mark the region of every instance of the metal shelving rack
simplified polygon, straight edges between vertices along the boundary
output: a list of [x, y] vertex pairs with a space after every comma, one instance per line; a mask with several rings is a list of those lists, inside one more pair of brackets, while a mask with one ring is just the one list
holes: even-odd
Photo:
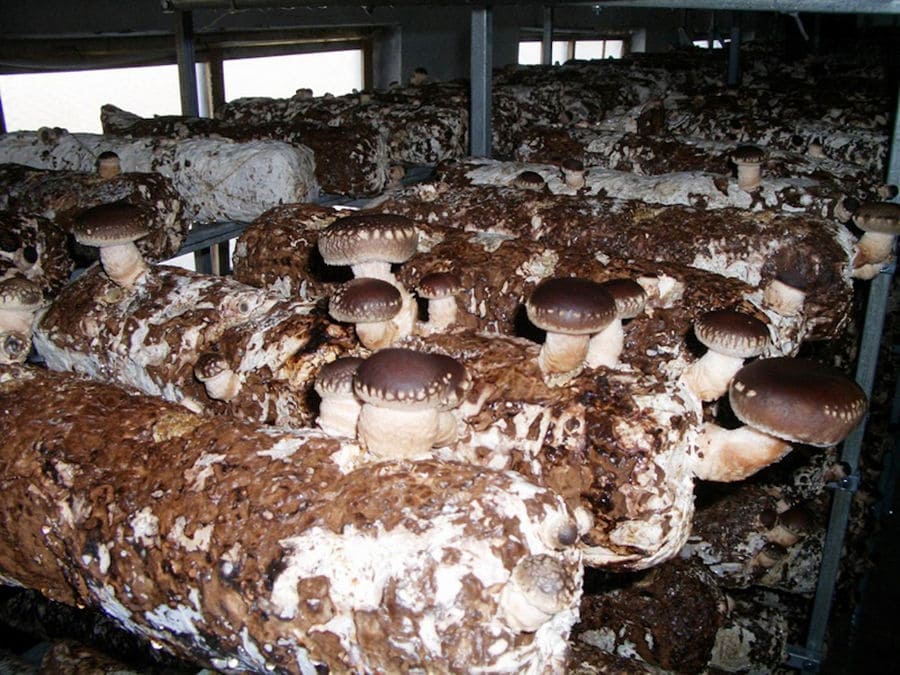
[[[800, 12], [855, 14], [900, 14], [900, 0], [600, 0], [596, 2], [480, 2], [454, 1], [441, 3], [392, 0], [390, 5], [457, 5], [471, 7], [471, 36], [470, 69], [471, 76], [470, 155], [488, 158], [491, 154], [492, 6], [506, 4], [542, 5], [544, 9], [543, 53], [548, 56], [552, 36], [553, 8], [559, 6], [586, 5], [613, 7], [781, 12], [790, 14]], [[866, 419], [843, 443], [841, 459], [850, 469], [849, 475], [834, 486], [834, 494], [806, 644], [789, 646], [787, 665], [805, 672], [818, 672], [824, 657], [826, 632], [852, 500], [858, 486], [858, 468], [866, 427]], [[164, 0], [164, 7], [174, 10], [183, 114], [196, 115], [198, 111], [191, 11], [195, 9], [246, 9], [280, 6], [365, 5], [358, 0], [303, 1], [289, 0]], [[895, 266], [890, 265], [870, 283], [855, 379], [871, 398], [883, 331]], [[189, 237], [184, 251], [213, 250], [242, 231], [244, 224], [227, 223], [203, 227]], [[900, 95], [899, 91], [887, 177], [887, 183], [900, 184]], [[729, 51], [729, 84], [735, 84], [739, 70], [737, 40], [733, 40], [733, 47]], [[732, 38], [739, 38], [739, 28], [733, 27]]]

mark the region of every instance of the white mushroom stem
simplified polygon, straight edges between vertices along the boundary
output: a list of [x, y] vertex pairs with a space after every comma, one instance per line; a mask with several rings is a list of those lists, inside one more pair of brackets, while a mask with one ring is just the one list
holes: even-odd
[[391, 323], [395, 326], [397, 333], [395, 340], [413, 334], [415, 329], [418, 317], [418, 306], [413, 296], [398, 282], [392, 282], [400, 290], [402, 301], [401, 308], [397, 315], [391, 319]]
[[589, 341], [588, 351], [585, 359], [586, 365], [590, 368], [604, 367], [609, 368], [615, 368], [619, 363], [619, 359], [624, 347], [624, 331], [621, 319], [616, 318], [602, 331], [592, 336]]
[[746, 426], [731, 430], [724, 429], [714, 424], [706, 423], [698, 438], [698, 458], [694, 468], [694, 475], [702, 480], [729, 482], [742, 480], [784, 457], [793, 447], [787, 442]]
[[390, 263], [381, 261], [367, 261], [352, 265], [351, 268], [355, 278], [373, 278], [385, 281], [403, 289], [392, 272]]
[[546, 374], [559, 374], [568, 373], [582, 367], [588, 352], [589, 335], [573, 335], [548, 331], [540, 352], [538, 359], [541, 370]]
[[890, 259], [893, 251], [893, 244], [895, 235], [891, 234], [875, 232], [865, 232], [856, 244], [856, 253], [854, 257], [853, 264], [854, 268], [858, 268], [864, 265], [876, 263], [880, 264], [885, 262]]
[[227, 402], [236, 397], [242, 386], [241, 378], [232, 369], [228, 368], [204, 381], [204, 385], [207, 393], [210, 398]]
[[795, 316], [800, 313], [805, 301], [806, 293], [796, 288], [789, 286], [777, 279], [773, 279], [765, 288], [763, 297], [765, 304], [777, 313], [783, 316]]
[[129, 242], [122, 244], [104, 246], [100, 247], [100, 260], [106, 274], [113, 282], [122, 287], [131, 288], [147, 269], [147, 265], [138, 249], [134, 243]]
[[743, 365], [745, 359], [719, 353], [710, 348], [701, 358], [688, 366], [682, 373], [682, 380], [689, 390], [701, 401], [712, 401], [718, 399], [727, 392], [729, 383], [735, 374]]
[[787, 548], [792, 546], [800, 540], [800, 536], [795, 532], [788, 528], [780, 524], [776, 524], [773, 528], [766, 532], [765, 536], [768, 541], [778, 544]]
[[432, 447], [440, 447], [449, 446], [455, 443], [458, 437], [458, 427], [456, 415], [451, 411], [440, 411], [438, 417], [438, 424], [435, 438], [432, 443]]
[[562, 564], [550, 555], [534, 555], [523, 559], [518, 562], [510, 578], [500, 593], [499, 608], [501, 615], [509, 627], [520, 632], [534, 632], [566, 606], [569, 595], [563, 587], [565, 582]]
[[0, 310], [0, 331], [5, 331], [22, 333], [29, 339], [33, 332], [35, 310], [12, 309], [6, 308]]
[[884, 267], [884, 263], [869, 263], [858, 267], [854, 268], [851, 275], [853, 279], [864, 280], [870, 280], [879, 275]]
[[119, 158], [112, 158], [108, 159], [104, 158], [98, 162], [98, 174], [102, 179], [107, 180], [112, 178], [121, 174], [121, 166]]
[[457, 313], [457, 303], [455, 297], [451, 297], [431, 299], [428, 302], [428, 321], [420, 326], [420, 332], [424, 335], [429, 335], [443, 332], [455, 324]]
[[411, 459], [431, 456], [431, 449], [439, 435], [440, 424], [438, 410], [431, 408], [412, 410], [400, 410], [384, 408], [368, 403], [364, 403], [360, 412], [357, 428], [358, 437], [363, 446], [372, 454], [382, 459]]
[[363, 322], [355, 324], [356, 332], [361, 343], [368, 349], [373, 351], [390, 346], [399, 336], [399, 330], [393, 319], [389, 321], [379, 322]]
[[572, 171], [564, 170], [563, 173], [565, 182], [567, 186], [573, 189], [578, 190], [584, 187], [586, 183], [585, 178], [585, 173], [582, 171]]
[[319, 407], [319, 414], [316, 421], [319, 427], [328, 433], [352, 438], [356, 437], [358, 420], [363, 404], [351, 393], [346, 395], [334, 394], [323, 394]]
[[744, 191], [751, 192], [758, 190], [760, 183], [760, 175], [761, 177], [760, 165], [755, 163], [737, 163], [737, 173], [738, 187]]

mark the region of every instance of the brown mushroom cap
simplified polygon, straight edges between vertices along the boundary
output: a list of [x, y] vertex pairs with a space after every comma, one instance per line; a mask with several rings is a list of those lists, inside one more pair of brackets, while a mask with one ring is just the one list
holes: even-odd
[[590, 280], [572, 277], [544, 279], [532, 292], [526, 303], [526, 311], [529, 319], [536, 327], [552, 332], [575, 335], [598, 333], [607, 327], [616, 317], [616, 303], [611, 294], [600, 284]]
[[729, 396], [733, 411], [742, 422], [760, 431], [785, 440], [823, 447], [838, 444], [860, 422], [867, 408], [867, 397], [857, 384], [838, 370], [804, 359], [782, 357], [758, 360], [743, 367], [732, 380]]
[[574, 158], [568, 158], [563, 160], [561, 164], [562, 171], [575, 172], [583, 172], [585, 167], [584, 168], [584, 164], [581, 160]]
[[694, 330], [697, 339], [707, 347], [719, 353], [739, 358], [749, 358], [761, 354], [769, 341], [769, 333], [765, 323], [750, 315], [740, 312], [728, 310], [706, 312], [695, 321]]
[[855, 225], [865, 232], [870, 232], [894, 235], [900, 234], [900, 204], [893, 202], [866, 202], [861, 204], [853, 215], [853, 221]]
[[571, 576], [566, 574], [558, 559], [546, 554], [539, 554], [526, 557], [519, 561], [514, 568], [511, 576], [512, 580], [522, 591], [531, 605], [547, 614], [554, 614], [571, 602], [575, 591], [575, 583]]
[[0, 281], [0, 308], [12, 310], [32, 311], [37, 309], [43, 304], [43, 295], [39, 286], [26, 278], [16, 276]]
[[194, 366], [194, 371], [195, 375], [200, 382], [205, 382], [230, 369], [230, 366], [225, 358], [220, 354], [212, 352], [204, 352], [197, 360]]
[[144, 224], [147, 215], [137, 206], [121, 202], [115, 202], [96, 206], [85, 210], [76, 219], [72, 231], [78, 243], [88, 246], [109, 246], [132, 242], [148, 234], [149, 230]]
[[621, 319], [631, 319], [641, 314], [646, 304], [647, 294], [643, 287], [632, 279], [612, 279], [600, 285], [611, 294], [615, 302], [617, 315]]
[[463, 366], [450, 357], [399, 348], [386, 348], [375, 353], [358, 366], [354, 380], [354, 390], [361, 400], [379, 407], [406, 410], [437, 408], [450, 409], [461, 397], [460, 387], [468, 385], [468, 377], [460, 378], [460, 369], [464, 372]]
[[2, 331], [0, 334], [0, 363], [13, 362], [25, 362], [31, 349], [31, 341], [27, 335], [17, 331]]
[[424, 275], [420, 280], [417, 289], [418, 295], [425, 299], [438, 299], [452, 296], [458, 294], [462, 289], [462, 283], [458, 275], [453, 272], [435, 272]]
[[329, 303], [329, 313], [337, 321], [356, 323], [372, 323], [388, 321], [398, 314], [402, 306], [402, 297], [400, 291], [393, 285], [383, 280], [370, 278], [358, 278], [341, 285], [332, 296]]
[[406, 261], [416, 252], [418, 237], [414, 222], [402, 215], [358, 213], [337, 219], [320, 232], [318, 240], [319, 250], [325, 263], [331, 265], [353, 265], [370, 261], [378, 261], [390, 263], [398, 263]]
[[365, 360], [358, 357], [342, 357], [323, 365], [317, 374], [314, 387], [316, 392], [321, 396], [328, 394], [341, 395], [348, 395], [353, 393], [353, 380], [358, 367]]
[[538, 172], [527, 170], [520, 173], [513, 179], [512, 184], [520, 189], [533, 190], [540, 190], [544, 188], [545, 183], [544, 179]]
[[766, 153], [764, 149], [757, 146], [756, 145], [741, 145], [737, 147], [732, 151], [731, 156], [732, 161], [736, 164], [758, 164], [763, 162], [766, 157]]

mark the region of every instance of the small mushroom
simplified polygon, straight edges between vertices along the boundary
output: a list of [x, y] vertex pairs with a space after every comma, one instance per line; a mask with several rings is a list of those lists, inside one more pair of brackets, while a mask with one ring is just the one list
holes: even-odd
[[551, 278], [543, 281], [533, 290], [526, 303], [526, 310], [529, 320], [537, 327], [547, 331], [546, 338], [539, 355], [539, 364], [544, 375], [569, 374], [574, 375], [582, 367], [587, 356], [591, 335], [602, 332], [616, 317], [616, 304], [611, 294], [598, 283], [590, 280], [571, 277], [567, 278]]
[[353, 379], [359, 365], [364, 361], [360, 357], [342, 357], [326, 364], [321, 367], [316, 377], [314, 388], [321, 399], [319, 406], [319, 414], [316, 420], [319, 427], [329, 433], [355, 438], [357, 431], [357, 423], [362, 404], [355, 394], [353, 388]]
[[101, 264], [108, 277], [119, 286], [130, 289], [146, 271], [147, 266], [134, 242], [150, 232], [144, 224], [146, 218], [142, 210], [135, 206], [125, 203], [119, 202], [104, 204], [87, 209], [78, 216], [72, 230], [76, 240], [82, 245], [99, 247]]
[[578, 580], [566, 573], [562, 564], [555, 557], [545, 554], [538, 554], [521, 558], [513, 569], [512, 574], [500, 593], [500, 612], [509, 627], [518, 632], [530, 633], [536, 631], [556, 614], [570, 606], [576, 598]]
[[729, 383], [734, 375], [743, 365], [745, 359], [761, 355], [769, 341], [769, 334], [765, 323], [750, 315], [738, 311], [722, 310], [704, 313], [694, 323], [695, 336], [708, 350], [702, 357], [686, 368], [682, 375], [682, 379], [690, 391], [701, 401], [713, 401], [727, 392]]
[[97, 158], [97, 167], [98, 175], [104, 179], [109, 179], [121, 174], [121, 165], [119, 156], [115, 152], [109, 151], [103, 151]]
[[582, 161], [574, 158], [568, 158], [561, 163], [561, 169], [566, 185], [575, 190], [579, 190], [585, 186], [585, 168]]
[[518, 174], [512, 181], [512, 185], [517, 188], [530, 191], [542, 191], [545, 186], [544, 178], [537, 172], [530, 170], [526, 170]]
[[838, 443], [860, 422], [867, 408], [867, 399], [860, 387], [838, 370], [803, 359], [782, 357], [756, 360], [740, 369], [731, 382], [729, 395], [732, 411], [746, 425], [729, 431], [711, 423], [705, 425], [698, 439], [699, 453], [694, 473], [699, 479], [729, 482], [742, 480], [781, 458], [791, 450], [791, 442], [827, 448]]
[[31, 349], [31, 340], [29, 335], [15, 330], [4, 329], [0, 333], [0, 364], [5, 364], [24, 363], [27, 359], [29, 353]]
[[422, 86], [428, 82], [429, 75], [427, 69], [423, 67], [416, 67], [413, 72], [408, 83], [412, 86]]
[[194, 367], [195, 376], [204, 386], [209, 397], [213, 399], [227, 402], [235, 398], [240, 391], [242, 384], [240, 377], [231, 367], [227, 360], [220, 354], [212, 352], [204, 352], [197, 360]]
[[870, 279], [879, 273], [882, 266], [889, 261], [892, 255], [895, 237], [900, 231], [900, 204], [893, 202], [865, 202], [857, 209], [853, 216], [853, 223], [865, 232], [856, 244], [856, 252], [853, 262], [853, 278]]
[[556, 550], [562, 550], [574, 545], [578, 540], [580, 535], [577, 522], [572, 518], [555, 510], [543, 521], [540, 533], [542, 541], [550, 548]]
[[43, 295], [39, 286], [26, 278], [18, 276], [13, 276], [0, 282], [0, 331], [12, 331], [22, 333], [29, 339], [32, 333], [35, 314], [43, 304]]
[[443, 332], [455, 324], [457, 313], [457, 302], [456, 297], [462, 290], [462, 283], [458, 275], [453, 272], [434, 272], [425, 275], [420, 279], [417, 289], [417, 294], [421, 297], [428, 300], [428, 322], [420, 327], [420, 332], [424, 335]]
[[785, 547], [790, 547], [806, 535], [813, 527], [814, 522], [812, 516], [807, 508], [801, 504], [792, 507], [777, 515], [773, 523], [765, 535], [767, 540]]
[[759, 550], [750, 562], [750, 568], [761, 570], [766, 570], [770, 569], [786, 558], [788, 554], [787, 550], [783, 545], [773, 542], [768, 542]]
[[463, 366], [450, 357], [405, 349], [391, 348], [378, 351], [358, 366], [354, 379], [354, 391], [363, 404], [357, 427], [359, 439], [369, 452], [380, 458], [400, 459], [427, 456], [435, 445], [442, 444], [451, 436], [455, 437], [455, 429], [450, 431], [445, 413], [460, 402], [464, 392], [470, 385]]
[[401, 293], [395, 286], [384, 280], [369, 278], [358, 278], [341, 285], [329, 300], [329, 314], [337, 321], [354, 323], [359, 340], [367, 349], [376, 350], [391, 345], [399, 336], [399, 327], [391, 321], [400, 313], [402, 305]]
[[756, 192], [759, 188], [760, 182], [761, 166], [766, 156], [765, 150], [755, 145], [740, 145], [734, 149], [731, 155], [731, 160], [737, 167], [738, 187], [747, 192]]
[[624, 347], [624, 334], [623, 321], [635, 318], [643, 312], [647, 298], [647, 293], [639, 283], [630, 279], [615, 279], [600, 284], [613, 298], [616, 310], [615, 317], [605, 329], [591, 337], [585, 362], [588, 367], [593, 368], [601, 367], [614, 368], [619, 364], [619, 359]]

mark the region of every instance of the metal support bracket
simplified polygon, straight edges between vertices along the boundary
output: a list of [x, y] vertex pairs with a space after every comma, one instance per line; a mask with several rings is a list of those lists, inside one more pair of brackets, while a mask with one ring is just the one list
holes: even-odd
[[826, 483], [826, 487], [839, 491], [843, 491], [852, 494], [856, 493], [858, 491], [860, 480], [858, 472], [853, 473], [843, 477], [836, 481]]
[[787, 652], [788, 657], [785, 663], [786, 666], [800, 670], [804, 672], [818, 672], [821, 663], [821, 659], [820, 655], [814, 654], [802, 646], [794, 645], [787, 645]]

